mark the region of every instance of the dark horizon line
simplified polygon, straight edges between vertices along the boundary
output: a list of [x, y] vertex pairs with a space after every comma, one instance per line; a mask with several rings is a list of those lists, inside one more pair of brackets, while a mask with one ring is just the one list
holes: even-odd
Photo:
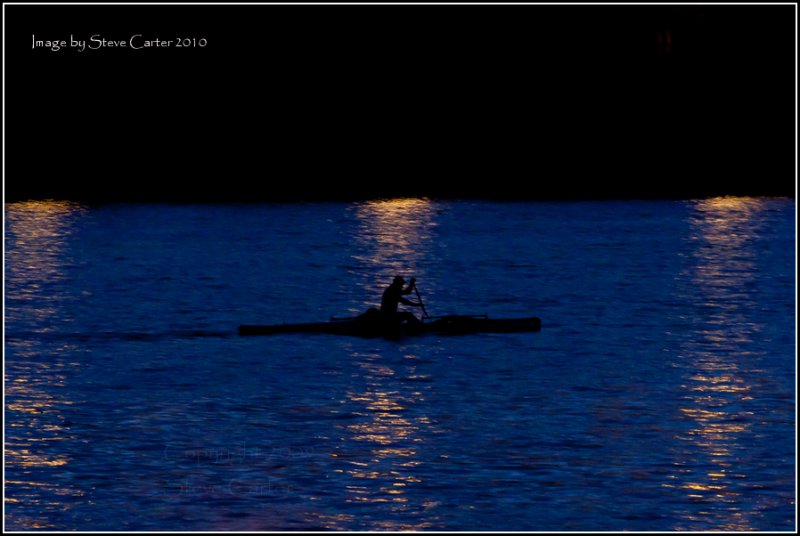
[[337, 195], [298, 195], [242, 196], [219, 196], [215, 198], [208, 196], [94, 196], [41, 195], [4, 196], [4, 203], [37, 202], [68, 202], [93, 205], [138, 203], [151, 204], [199, 204], [203, 205], [222, 204], [276, 204], [342, 202], [360, 202], [399, 199], [424, 199], [434, 201], [557, 202], [612, 201], [686, 201], [729, 197], [778, 198], [796, 200], [796, 192], [759, 191], [731, 191], [727, 192], [715, 191], [667, 194], [632, 193], [628, 195], [588, 195], [554, 195], [470, 194], [448, 194], [407, 191], [373, 192], [359, 194]]

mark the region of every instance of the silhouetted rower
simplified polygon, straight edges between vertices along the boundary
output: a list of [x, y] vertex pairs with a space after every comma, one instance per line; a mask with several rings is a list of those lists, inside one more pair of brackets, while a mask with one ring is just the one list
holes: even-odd
[[406, 321], [410, 323], [419, 323], [420, 321], [411, 312], [398, 312], [398, 306], [400, 303], [410, 306], [421, 307], [422, 304], [411, 301], [403, 297], [413, 292], [415, 283], [415, 278], [411, 278], [408, 286], [403, 288], [405, 281], [403, 277], [398, 275], [393, 281], [385, 290], [382, 297], [380, 311], [384, 318], [391, 321]]

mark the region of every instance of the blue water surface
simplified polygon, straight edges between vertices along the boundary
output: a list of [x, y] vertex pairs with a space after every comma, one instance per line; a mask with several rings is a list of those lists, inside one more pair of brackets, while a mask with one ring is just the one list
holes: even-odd
[[[795, 404], [795, 201], [786, 199], [719, 198], [693, 201], [496, 202], [401, 199], [355, 203], [184, 205], [142, 204], [91, 206], [60, 202], [11, 203], [5, 205], [5, 528], [67, 530], [520, 530], [553, 531], [792, 530], [796, 527]], [[411, 337], [397, 341], [300, 334], [239, 338], [237, 325], [320, 321], [359, 313], [379, 303], [382, 288], [397, 274], [416, 277], [428, 312], [541, 317], [542, 332]]]

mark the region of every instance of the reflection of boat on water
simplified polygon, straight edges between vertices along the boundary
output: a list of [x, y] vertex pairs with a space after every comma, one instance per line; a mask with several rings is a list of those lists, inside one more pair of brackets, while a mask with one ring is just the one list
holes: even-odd
[[383, 337], [394, 338], [406, 335], [418, 335], [432, 333], [450, 335], [485, 333], [533, 332], [541, 330], [541, 320], [537, 317], [511, 318], [490, 318], [486, 315], [454, 315], [424, 318], [421, 322], [410, 323], [406, 322], [388, 322], [378, 314], [370, 314], [369, 312], [356, 317], [332, 320], [327, 322], [268, 325], [241, 325], [238, 329], [239, 335], [269, 335], [289, 333], [321, 333], [367, 337]]

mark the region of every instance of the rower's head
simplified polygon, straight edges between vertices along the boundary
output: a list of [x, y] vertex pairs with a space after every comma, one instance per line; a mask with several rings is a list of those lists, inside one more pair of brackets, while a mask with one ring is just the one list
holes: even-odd
[[401, 286], [405, 284], [405, 281], [403, 277], [399, 275], [396, 275], [393, 281], [393, 285], [397, 285]]

